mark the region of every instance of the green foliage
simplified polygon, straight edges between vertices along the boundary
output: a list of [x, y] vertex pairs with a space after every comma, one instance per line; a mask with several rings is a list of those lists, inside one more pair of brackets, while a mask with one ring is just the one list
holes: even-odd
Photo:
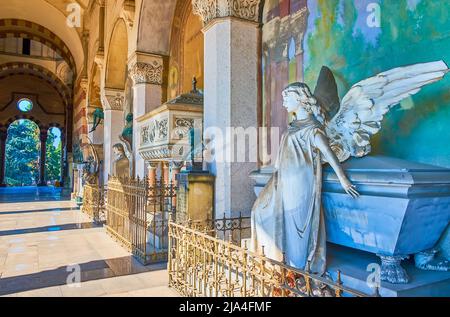
[[49, 131], [47, 142], [46, 167], [46, 180], [52, 182], [60, 180], [61, 170], [61, 160], [62, 146], [61, 142], [58, 142], [56, 147], [55, 145], [56, 135]]
[[[39, 181], [39, 160], [40, 150], [39, 129], [37, 125], [31, 121], [27, 120], [19, 120], [10, 125], [8, 132], [8, 136], [6, 148], [6, 164], [5, 169], [6, 183], [10, 186], [27, 186], [36, 185]], [[61, 173], [61, 142], [55, 147], [55, 134], [49, 132], [47, 143], [46, 164], [46, 180], [51, 181], [59, 180]]]
[[39, 179], [39, 164], [38, 160], [40, 148], [39, 143], [39, 130], [36, 124], [27, 120], [19, 120], [10, 125], [8, 132], [8, 138], [6, 148], [6, 159], [5, 174], [7, 184], [11, 186], [20, 186], [35, 185]]

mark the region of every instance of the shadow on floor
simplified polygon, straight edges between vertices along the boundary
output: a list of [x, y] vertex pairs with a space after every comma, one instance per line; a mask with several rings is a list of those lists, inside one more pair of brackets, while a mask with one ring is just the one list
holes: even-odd
[[40, 213], [51, 212], [55, 212], [74, 211], [78, 211], [81, 209], [77, 207], [69, 207], [67, 208], [58, 208], [44, 209], [32, 210], [18, 211], [20, 210], [14, 211], [10, 210], [6, 211], [0, 211], [0, 216], [3, 215], [13, 215], [18, 214], [16, 215], [23, 214]]
[[17, 276], [4, 278], [0, 278], [0, 296], [29, 291], [45, 288], [65, 285], [73, 280], [73, 273], [76, 271], [80, 272], [81, 282], [85, 282], [110, 278], [130, 275], [167, 269], [167, 263], [161, 263], [148, 266], [142, 266], [133, 256], [125, 257], [96, 261], [80, 264], [79, 267], [71, 266], [65, 266], [55, 269], [21, 276]]
[[7, 187], [5, 188], [0, 188], [0, 202], [8, 203], [21, 202], [49, 201], [59, 201], [70, 200], [71, 190], [69, 189], [50, 187]]
[[59, 225], [39, 227], [33, 228], [19, 229], [0, 231], [0, 236], [4, 236], [17, 235], [34, 233], [51, 232], [55, 232], [73, 230], [90, 229], [97, 228], [101, 228], [103, 225], [99, 223], [99, 224], [88, 222], [90, 223], [75, 223]]

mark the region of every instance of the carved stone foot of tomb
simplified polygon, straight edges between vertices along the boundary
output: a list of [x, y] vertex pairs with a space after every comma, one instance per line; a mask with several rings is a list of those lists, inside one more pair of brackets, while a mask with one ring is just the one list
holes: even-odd
[[423, 270], [434, 271], [442, 271], [446, 272], [450, 271], [450, 261], [444, 259], [437, 256], [440, 250], [436, 249], [433, 249], [421, 252], [415, 255], [415, 263], [416, 267]]
[[381, 281], [388, 282], [392, 284], [405, 284], [409, 283], [409, 278], [407, 273], [405, 269], [401, 265], [401, 261], [410, 258], [407, 256], [392, 256], [378, 255], [381, 260]]

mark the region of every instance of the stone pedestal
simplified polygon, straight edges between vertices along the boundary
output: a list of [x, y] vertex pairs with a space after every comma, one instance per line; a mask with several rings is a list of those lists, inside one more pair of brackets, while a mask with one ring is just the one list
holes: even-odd
[[215, 177], [207, 172], [182, 172], [177, 175], [178, 188], [177, 197], [177, 206], [176, 221], [183, 221], [190, 220], [195, 221], [204, 221], [210, 219], [214, 219], [215, 214], [214, 211], [214, 189]]
[[340, 270], [341, 274], [341, 279], [344, 286], [364, 293], [368, 295], [374, 295], [376, 291], [375, 287], [378, 285], [380, 297], [448, 297], [450, 294], [450, 272], [437, 272], [421, 270], [415, 267], [413, 259], [403, 260], [403, 267], [408, 273], [411, 281], [407, 284], [394, 284], [382, 281], [383, 268], [380, 265], [380, 259], [375, 254], [332, 244], [328, 244], [327, 249], [327, 270], [335, 281]]

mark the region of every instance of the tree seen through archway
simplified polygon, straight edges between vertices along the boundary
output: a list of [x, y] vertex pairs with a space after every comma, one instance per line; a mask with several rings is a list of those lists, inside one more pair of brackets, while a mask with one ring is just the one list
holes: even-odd
[[6, 148], [6, 161], [5, 168], [6, 184], [9, 186], [25, 186], [36, 185], [39, 180], [39, 158], [40, 148], [39, 135], [40, 131], [38, 126], [33, 122], [29, 120], [17, 120], [9, 126]]
[[46, 159], [46, 181], [53, 183], [60, 180], [61, 176], [61, 156], [62, 152], [61, 133], [58, 128], [51, 128], [48, 132], [48, 136], [46, 148], [47, 148]]
[[[8, 130], [8, 135], [6, 147], [6, 161], [5, 168], [6, 184], [9, 186], [35, 186], [39, 181], [39, 162], [40, 152], [39, 127], [33, 122], [29, 120], [18, 120], [11, 124]], [[46, 158], [46, 182], [53, 183], [60, 180], [61, 172], [61, 151], [62, 147], [61, 140], [61, 133], [58, 128], [51, 128], [48, 132]]]

